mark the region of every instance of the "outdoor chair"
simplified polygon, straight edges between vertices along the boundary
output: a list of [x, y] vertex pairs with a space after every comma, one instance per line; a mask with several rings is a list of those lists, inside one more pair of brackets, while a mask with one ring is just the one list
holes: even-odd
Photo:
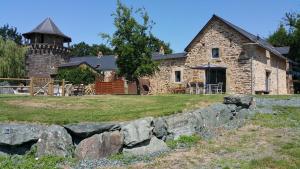
[[223, 83], [218, 83], [218, 85], [216, 87], [216, 93], [218, 94], [222, 94], [223, 92]]

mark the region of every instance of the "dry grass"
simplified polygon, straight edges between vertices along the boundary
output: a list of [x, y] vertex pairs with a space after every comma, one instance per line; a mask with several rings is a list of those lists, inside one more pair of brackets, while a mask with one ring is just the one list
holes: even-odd
[[[237, 130], [229, 131], [223, 131], [221, 135], [211, 140], [202, 140], [195, 146], [190, 149], [181, 149], [156, 159], [150, 163], [139, 163], [124, 167], [125, 168], [142, 169], [166, 169], [170, 168], [175, 169], [205, 168], [209, 169], [214, 168], [226, 168], [259, 169], [271, 168], [274, 169], [296, 169], [300, 168], [300, 108], [277, 108], [282, 111], [276, 115], [258, 115], [253, 121], [249, 121], [245, 126]], [[299, 123], [291, 125], [290, 121], [296, 121]], [[280, 125], [270, 125], [270, 124], [279, 122]]]

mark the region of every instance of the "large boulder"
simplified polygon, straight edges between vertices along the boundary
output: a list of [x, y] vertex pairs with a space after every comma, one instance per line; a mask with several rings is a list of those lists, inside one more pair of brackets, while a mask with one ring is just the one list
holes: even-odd
[[221, 126], [228, 123], [232, 120], [233, 120], [235, 115], [235, 111], [227, 107], [224, 108], [224, 109], [220, 111], [220, 113], [217, 118], [218, 124], [218, 126]]
[[129, 156], [143, 156], [152, 155], [156, 153], [159, 153], [168, 151], [169, 149], [165, 142], [153, 136], [149, 142], [142, 145], [136, 146], [138, 147], [128, 148], [124, 148], [123, 150], [123, 154]]
[[160, 117], [160, 118], [155, 119], [154, 122], [154, 127], [153, 131], [154, 135], [158, 138], [162, 138], [164, 139], [168, 134], [168, 126], [166, 120]]
[[[205, 127], [210, 128], [218, 127], [220, 125], [219, 118], [220, 115], [222, 111], [223, 112], [222, 115], [226, 116], [230, 114], [231, 114], [231, 110], [224, 104], [219, 103], [212, 105], [201, 110], [200, 111], [201, 116], [203, 120], [204, 124]], [[223, 120], [222, 116], [221, 119], [222, 120]]]
[[77, 159], [82, 160], [94, 160], [106, 157], [113, 154], [118, 153], [122, 149], [123, 141], [123, 137], [122, 133], [118, 131], [113, 131], [115, 132], [105, 132], [101, 134], [97, 134], [82, 141], [80, 143], [76, 148], [75, 151], [75, 155]]
[[73, 137], [73, 141], [77, 144], [82, 140], [91, 136], [95, 134], [99, 134], [105, 132], [118, 130], [120, 129], [120, 125], [112, 123], [80, 123], [78, 124], [72, 124], [64, 125], [64, 126], [71, 135]]
[[203, 125], [203, 121], [201, 116], [200, 115], [197, 111], [193, 112], [192, 112], [177, 114], [165, 117], [163, 118], [166, 120], [168, 128], [168, 139], [176, 139], [180, 137], [182, 135], [192, 135], [199, 132], [201, 129]]
[[0, 125], [0, 155], [8, 155], [17, 154], [21, 155], [25, 154], [28, 150], [30, 150], [31, 146], [37, 142], [42, 133], [46, 127], [41, 125], [29, 124], [6, 123], [5, 123], [1, 124]]
[[72, 155], [73, 144], [72, 143], [72, 139], [68, 132], [67, 133], [66, 129], [60, 126], [56, 125], [52, 125], [46, 129], [42, 134], [37, 144], [37, 156], [40, 157], [46, 155], [52, 155], [57, 156], [68, 157]]
[[255, 103], [254, 98], [252, 96], [244, 95], [232, 95], [230, 96], [225, 96], [224, 99], [224, 104], [234, 104], [238, 106], [242, 106], [244, 108], [248, 108]]
[[123, 132], [124, 136], [124, 144], [129, 147], [133, 147], [133, 146], [143, 142], [150, 139], [152, 135], [153, 125], [153, 118], [151, 117], [147, 118], [146, 118], [133, 121], [121, 127], [121, 131]]
[[0, 125], [0, 145], [19, 146], [26, 143], [32, 142], [36, 142], [39, 138], [46, 127], [41, 125], [29, 124], [6, 123], [5, 123], [1, 124]]
[[255, 114], [256, 112], [252, 110], [248, 109], [242, 109], [238, 112], [237, 113], [237, 118], [240, 119], [248, 119], [252, 118]]

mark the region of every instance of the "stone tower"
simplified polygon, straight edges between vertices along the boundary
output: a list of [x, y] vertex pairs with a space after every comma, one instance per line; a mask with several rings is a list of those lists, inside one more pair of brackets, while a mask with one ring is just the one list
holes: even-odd
[[[41, 24], [39, 24], [36, 28], [29, 32], [23, 34], [29, 47], [28, 50], [25, 61], [26, 65], [26, 73], [27, 77], [51, 77], [56, 75], [57, 73], [58, 66], [63, 63], [67, 62], [69, 50], [68, 49], [70, 41], [71, 43], [71, 38], [62, 33], [59, 29], [50, 18], [46, 18]], [[64, 43], [68, 43], [68, 47], [64, 47]]]

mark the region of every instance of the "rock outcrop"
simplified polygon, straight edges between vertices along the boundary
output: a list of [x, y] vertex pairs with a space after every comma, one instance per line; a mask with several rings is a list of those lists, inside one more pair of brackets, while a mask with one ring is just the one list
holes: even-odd
[[158, 118], [154, 120], [154, 125], [153, 134], [158, 138], [160, 138], [164, 140], [165, 138], [168, 134], [168, 126], [166, 120], [163, 118]]
[[123, 132], [124, 136], [124, 144], [129, 147], [133, 147], [133, 146], [143, 142], [150, 139], [152, 134], [153, 126], [153, 118], [151, 117], [147, 118], [146, 118], [133, 121], [121, 127], [121, 131]]
[[80, 143], [76, 148], [75, 153], [76, 158], [80, 160], [93, 160], [103, 158], [116, 153], [120, 152], [123, 146], [123, 135], [119, 131], [116, 131], [112, 132], [107, 132], [100, 134], [93, 135], [93, 136], [83, 140]]
[[49, 126], [42, 134], [37, 144], [37, 156], [40, 157], [46, 155], [52, 155], [57, 156], [68, 157], [72, 156], [72, 152], [73, 146], [72, 139], [68, 132], [67, 133], [66, 129], [60, 126], [56, 125]]
[[0, 154], [4, 155], [9, 154], [23, 154], [30, 149], [32, 145], [36, 143], [44, 130], [45, 130], [46, 126], [32, 124], [4, 123], [0, 125]]
[[19, 146], [26, 143], [32, 142], [36, 142], [39, 138], [46, 127], [41, 125], [29, 124], [6, 123], [5, 123], [4, 124], [0, 124], [0, 145]]
[[157, 153], [165, 152], [169, 150], [169, 149], [165, 142], [155, 137], [153, 137], [149, 140], [151, 141], [145, 142], [146, 143], [140, 145], [133, 148], [124, 148], [123, 151], [124, 155], [135, 156], [140, 156], [151, 155]]
[[198, 113], [190, 112], [189, 113], [185, 113], [177, 114], [165, 117], [163, 118], [166, 120], [168, 128], [168, 139], [176, 139], [180, 137], [182, 135], [191, 135], [197, 133], [199, 129], [199, 127], [203, 126], [203, 121], [201, 117]]
[[79, 142], [86, 138], [93, 136], [95, 134], [100, 134], [105, 132], [118, 130], [120, 129], [120, 125], [119, 124], [109, 123], [81, 123], [77, 124], [72, 124], [64, 125], [64, 126], [71, 135], [75, 144], [79, 144]]
[[234, 105], [240, 106], [244, 108], [249, 108], [250, 106], [250, 105], [254, 104], [254, 98], [252, 96], [242, 95], [231, 95], [229, 96], [225, 96], [224, 99], [224, 104], [236, 104]]

